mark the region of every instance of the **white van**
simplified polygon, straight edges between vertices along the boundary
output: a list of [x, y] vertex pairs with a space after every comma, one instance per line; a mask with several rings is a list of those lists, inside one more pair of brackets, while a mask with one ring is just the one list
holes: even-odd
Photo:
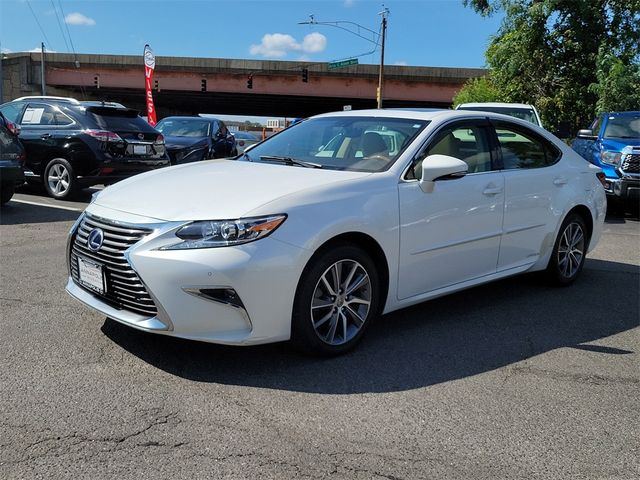
[[533, 105], [516, 103], [500, 103], [485, 102], [483, 103], [467, 103], [461, 104], [456, 107], [456, 110], [487, 111], [487, 112], [500, 113], [524, 120], [539, 126], [542, 127], [542, 123], [539, 114]]

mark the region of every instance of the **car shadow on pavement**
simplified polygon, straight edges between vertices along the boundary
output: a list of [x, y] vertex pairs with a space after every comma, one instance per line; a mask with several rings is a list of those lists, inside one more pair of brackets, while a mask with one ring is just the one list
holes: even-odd
[[[171, 374], [196, 381], [293, 391], [332, 394], [405, 391], [485, 373], [558, 348], [579, 346], [637, 327], [639, 315], [638, 266], [589, 259], [581, 277], [571, 288], [548, 287], [537, 274], [522, 275], [453, 294], [386, 315], [371, 327], [366, 337], [352, 352], [341, 357], [325, 359], [308, 357], [293, 351], [285, 344], [250, 347], [229, 347], [184, 340], [141, 332], [107, 319], [102, 328], [103, 333], [121, 347], [148, 363]], [[585, 355], [632, 352], [611, 347], [583, 349]], [[625, 291], [624, 300], [611, 304], [603, 299], [618, 298], [621, 290]]]
[[82, 211], [65, 210], [49, 207], [16, 202], [11, 200], [10, 202], [2, 206], [0, 210], [0, 225], [13, 225], [74, 221], [81, 215]]

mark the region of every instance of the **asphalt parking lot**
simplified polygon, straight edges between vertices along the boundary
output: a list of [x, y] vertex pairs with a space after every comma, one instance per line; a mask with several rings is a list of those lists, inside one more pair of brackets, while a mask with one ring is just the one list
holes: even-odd
[[87, 309], [63, 292], [66, 276], [64, 249], [67, 232], [88, 200], [89, 192], [78, 202], [55, 202], [32, 190], [23, 190], [0, 213], [0, 478], [182, 479], [213, 478], [496, 479], [631, 479], [640, 476], [640, 319], [640, 221], [630, 216], [608, 217], [602, 241], [587, 261], [582, 277], [571, 288], [557, 289], [544, 285], [536, 275], [525, 275], [469, 290], [382, 317], [354, 353], [328, 360], [302, 357], [281, 344], [246, 348], [232, 348], [185, 341], [134, 331]]

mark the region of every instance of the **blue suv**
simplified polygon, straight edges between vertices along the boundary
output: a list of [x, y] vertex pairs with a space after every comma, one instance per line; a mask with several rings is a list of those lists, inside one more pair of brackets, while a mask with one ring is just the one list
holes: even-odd
[[605, 189], [609, 200], [624, 205], [633, 205], [637, 208], [640, 197], [640, 111], [630, 111], [626, 112], [613, 112], [603, 113], [594, 121], [589, 129], [580, 130], [571, 147], [588, 161], [602, 168], [606, 176]]

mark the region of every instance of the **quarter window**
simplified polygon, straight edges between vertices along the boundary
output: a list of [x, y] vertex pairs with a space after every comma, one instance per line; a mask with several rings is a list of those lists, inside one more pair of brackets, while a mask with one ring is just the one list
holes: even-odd
[[503, 125], [496, 125], [496, 132], [502, 155], [503, 168], [507, 170], [515, 169], [539, 168], [554, 164], [559, 160], [560, 154], [559, 150], [548, 142], [535, 134], [519, 127], [514, 127]]

